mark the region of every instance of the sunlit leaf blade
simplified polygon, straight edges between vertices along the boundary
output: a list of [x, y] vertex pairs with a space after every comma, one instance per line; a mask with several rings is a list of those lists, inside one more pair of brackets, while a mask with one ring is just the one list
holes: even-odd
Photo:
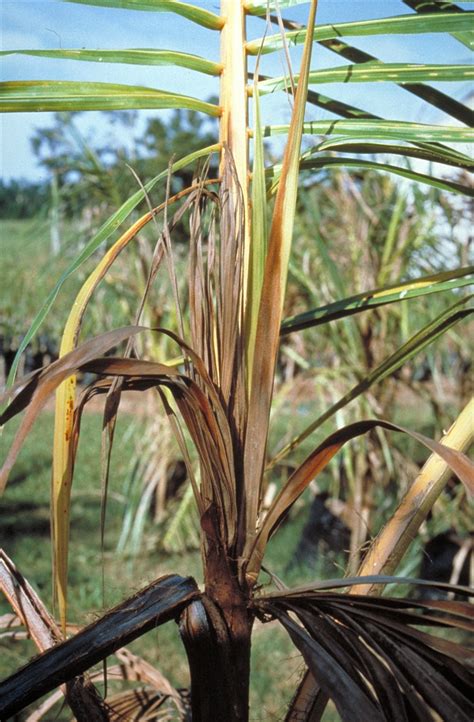
[[269, 11], [281, 10], [294, 7], [303, 4], [307, 4], [309, 0], [246, 0], [244, 3], [245, 8], [248, 13], [252, 15], [264, 15]]
[[[420, 15], [411, 14], [385, 18], [323, 25], [315, 28], [313, 34], [313, 40], [318, 41], [349, 36], [358, 36], [402, 34], [436, 33], [453, 32], [471, 30], [470, 14], [451, 14], [431, 13]], [[251, 54], [257, 54], [261, 45], [263, 54], [282, 49], [282, 37], [280, 33], [264, 38], [259, 38], [247, 43], [247, 51]], [[301, 44], [305, 41], [306, 29], [287, 32], [285, 36], [287, 41], [291, 46]]]
[[[465, 11], [455, 4], [455, 0], [445, 0], [441, 3], [437, 0], [436, 2], [428, 0], [403, 0], [404, 3], [416, 11], [422, 13], [444, 11], [455, 12], [460, 13]], [[452, 36], [461, 43], [470, 49], [473, 49], [473, 38], [472, 25], [470, 30], [450, 33]], [[472, 0], [465, 0], [468, 2], [472, 2]]]
[[[76, 392], [76, 374], [71, 374], [56, 390], [52, 469], [51, 502], [53, 572], [55, 591], [62, 628], [65, 634], [67, 612], [67, 584], [69, 537], [70, 505], [74, 459], [72, 457], [74, 416]], [[59, 355], [62, 358], [76, 347], [84, 314], [89, 301], [95, 289], [120, 253], [135, 236], [154, 216], [153, 212], [148, 212], [120, 237], [100, 260], [96, 267], [84, 283], [74, 301], [63, 332]]]
[[[451, 96], [432, 86], [419, 83], [405, 83], [401, 87], [438, 109], [442, 111], [464, 124], [470, 126], [474, 125], [474, 115], [471, 109]], [[341, 39], [342, 38], [319, 40], [320, 45], [353, 63], [362, 64], [369, 62], [380, 62], [379, 58], [374, 55], [349, 44]], [[299, 32], [304, 31], [305, 27], [295, 22], [283, 19], [283, 24], [286, 29]], [[346, 117], [361, 117], [360, 112], [353, 116], [352, 111], [348, 114], [344, 110], [340, 114], [336, 109], [336, 113]], [[318, 104], [314, 96], [318, 94], [312, 93], [312, 98], [308, 97], [309, 102]], [[374, 115], [365, 113], [365, 117], [375, 117]], [[271, 16], [272, 22], [276, 22], [275, 16]], [[335, 106], [334, 101], [330, 105]]]
[[397, 155], [406, 158], [415, 158], [428, 161], [432, 163], [440, 163], [457, 168], [461, 168], [470, 171], [474, 171], [474, 162], [471, 157], [448, 148], [444, 146], [423, 144], [418, 146], [396, 145], [387, 143], [355, 142], [351, 139], [345, 138], [330, 139], [318, 144], [316, 149], [320, 152], [332, 150], [343, 153], [366, 155]]
[[[422, 99], [437, 109], [442, 111], [464, 124], [472, 126], [474, 122], [474, 115], [471, 109], [453, 97], [430, 85], [426, 85], [421, 83], [406, 83], [400, 86], [408, 92]], [[321, 41], [321, 45], [326, 48], [352, 63], [362, 64], [364, 65], [369, 62], [380, 62], [379, 58], [374, 55], [361, 50], [339, 39]]]
[[[423, 82], [428, 81], [434, 82], [445, 81], [459, 82], [472, 80], [474, 76], [474, 69], [472, 65], [460, 64], [453, 65], [443, 64], [424, 64], [382, 63], [378, 61], [356, 65], [352, 64], [319, 70], [310, 71], [309, 84], [334, 83], [357, 83], [380, 82], [392, 82], [398, 84]], [[259, 93], [264, 94], [287, 88], [288, 80], [282, 76], [259, 82]], [[293, 78], [298, 82], [298, 75]]]
[[8, 81], [0, 84], [0, 112], [47, 111], [111, 110], [134, 109], [159, 109], [182, 108], [200, 112], [217, 117], [221, 112], [218, 106], [191, 97], [145, 87], [114, 84], [72, 81]]
[[[422, 99], [439, 110], [443, 111], [460, 122], [468, 126], [474, 125], [474, 115], [471, 109], [451, 96], [432, 86], [421, 83], [406, 83], [399, 86], [408, 92]], [[349, 44], [341, 39], [342, 38], [319, 40], [320, 45], [342, 57], [352, 63], [363, 64], [370, 62], [381, 62], [376, 56]], [[354, 108], [331, 100], [328, 106], [335, 113], [344, 117], [356, 117], [377, 118], [374, 114]], [[283, 19], [283, 25], [288, 30], [300, 32], [305, 30], [304, 26], [289, 20]], [[321, 96], [321, 103], [316, 92], [310, 91], [308, 95], [308, 102], [323, 106], [328, 101]], [[271, 16], [272, 22], [277, 22], [275, 16]]]
[[[407, 84], [399, 86], [421, 98], [440, 109], [466, 125], [470, 126], [474, 125], [474, 115], [471, 109], [462, 104], [431, 86], [420, 84]], [[344, 118], [352, 119], [384, 120], [384, 118], [359, 107], [325, 95], [313, 90], [308, 90], [307, 102]], [[449, 151], [445, 146], [438, 146], [439, 151]], [[268, 80], [267, 76], [260, 75], [260, 80]], [[249, 76], [253, 77], [250, 72]]]
[[[357, 119], [337, 120], [330, 120], [304, 122], [303, 133], [311, 135], [344, 135], [348, 140], [352, 137], [359, 139], [382, 139], [418, 142], [438, 142], [443, 141], [461, 143], [474, 143], [474, 135], [471, 129], [460, 126], [442, 126], [400, 121]], [[264, 127], [264, 136], [270, 136], [289, 133], [289, 125], [273, 125]]]
[[157, 12], [170, 12], [179, 15], [208, 29], [217, 30], [221, 29], [223, 25], [223, 19], [219, 16], [209, 11], [193, 5], [189, 3], [182, 2], [178, 0], [63, 0], [72, 3], [131, 10]]
[[[62, 274], [35, 317], [27, 333], [20, 344], [11, 368], [8, 379], [8, 386], [12, 384], [15, 378], [21, 355], [42, 324], [62, 287], [67, 278], [73, 274], [119, 227], [136, 207], [153, 188], [158, 183], [167, 178], [169, 170], [165, 169], [144, 185], [144, 188], [139, 190], [127, 199], [119, 209], [105, 222]], [[196, 151], [173, 163], [170, 172], [176, 172], [198, 159], [219, 151], [220, 146], [216, 144]]]
[[254, 144], [254, 157], [252, 177], [252, 229], [249, 265], [248, 300], [246, 311], [247, 315], [246, 321], [247, 366], [250, 370], [253, 366], [254, 350], [256, 339], [257, 323], [267, 248], [267, 202], [263, 139], [260, 115], [260, 106], [257, 87], [254, 94], [254, 111], [255, 121]]
[[[253, 369], [248, 369], [251, 376], [251, 386], [246, 439], [244, 451], [244, 475], [246, 486], [245, 532], [243, 541], [246, 549], [251, 542], [258, 516], [267, 436], [281, 321], [296, 208], [299, 172], [299, 161], [312, 51], [312, 44], [309, 38], [305, 44], [301, 64], [300, 82], [296, 91], [291, 121], [291, 126], [281, 168], [281, 176], [276, 196], [269, 236], [257, 326], [258, 345], [255, 350]], [[308, 25], [313, 28], [316, 18], [317, 0], [312, 0], [309, 15]]]
[[327, 465], [345, 443], [377, 427], [405, 433], [412, 437], [440, 456], [450, 467], [470, 492], [474, 493], [474, 464], [463, 454], [456, 450], [443, 445], [413, 430], [382, 420], [378, 419], [357, 422], [342, 428], [327, 437], [305, 460], [292, 474], [272, 503], [254, 540], [249, 549], [247, 572], [249, 579], [255, 581], [258, 575], [268, 539], [288, 512], [290, 508], [312, 481]]
[[0, 51], [0, 56], [13, 55], [23, 55], [56, 59], [87, 61], [91, 62], [145, 65], [173, 65], [182, 67], [206, 74], [216, 76], [220, 74], [222, 68], [219, 63], [213, 62], [199, 56], [174, 51], [143, 48], [135, 49], [104, 49], [100, 50], [78, 49], [38, 50], [28, 49]]
[[284, 320], [281, 329], [282, 335], [306, 328], [315, 326], [355, 314], [368, 309], [407, 300], [429, 294], [441, 292], [473, 284], [474, 265], [458, 269], [411, 280], [407, 282], [384, 288], [375, 289], [343, 299]]
[[269, 464], [269, 469], [277, 464], [289, 453], [300, 445], [305, 439], [338, 411], [366, 391], [372, 386], [392, 374], [411, 358], [437, 339], [460, 321], [472, 314], [473, 309], [461, 309], [472, 297], [468, 297], [459, 301], [415, 334], [398, 349], [375, 368], [370, 371], [364, 378], [332, 405], [326, 411], [281, 449]]
[[[311, 158], [304, 156], [301, 161], [300, 166], [300, 170], [318, 170], [329, 167], [359, 168], [363, 168], [395, 174], [410, 180], [422, 183], [444, 190], [471, 197], [474, 197], [474, 188], [452, 181], [446, 180], [390, 164], [377, 162], [354, 158], [341, 158], [329, 156], [322, 156]], [[267, 174], [272, 180], [272, 184], [269, 192], [274, 193], [278, 187], [280, 171], [279, 166], [267, 169]]]

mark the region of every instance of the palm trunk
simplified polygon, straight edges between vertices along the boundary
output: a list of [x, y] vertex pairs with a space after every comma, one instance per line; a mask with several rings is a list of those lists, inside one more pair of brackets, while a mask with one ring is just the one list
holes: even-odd
[[[249, 592], [239, 587], [237, 565], [231, 560], [229, 551], [219, 538], [218, 531], [205, 535], [204, 546], [205, 594], [184, 611], [180, 620], [180, 631], [187, 653], [191, 675], [192, 722], [244, 722], [248, 721], [251, 632], [252, 620], [248, 607]], [[221, 13], [225, 21], [221, 34], [221, 61], [223, 69], [221, 79], [220, 104], [222, 111], [220, 121], [220, 141], [222, 145], [221, 170], [230, 163], [234, 170], [232, 174], [222, 172], [221, 191], [232, 195], [235, 202], [242, 201], [243, 221], [244, 287], [246, 282], [249, 244], [248, 181], [247, 61], [245, 47], [245, 13], [243, 0], [221, 0]]]
[[191, 677], [191, 694], [192, 722], [247, 722], [249, 709], [250, 637], [250, 624], [246, 610], [240, 610], [244, 613], [234, 612], [231, 619], [226, 619], [219, 608], [208, 598], [204, 597], [202, 601], [192, 603], [184, 612], [180, 621], [180, 630], [187, 654]]
[[183, 613], [180, 620], [180, 631], [187, 654], [191, 676], [192, 722], [247, 722], [249, 710], [249, 687], [252, 617], [249, 613], [248, 598], [242, 592], [237, 583], [236, 570], [231, 568], [229, 560], [222, 549], [208, 545], [206, 557], [206, 591], [201, 600], [192, 603]]

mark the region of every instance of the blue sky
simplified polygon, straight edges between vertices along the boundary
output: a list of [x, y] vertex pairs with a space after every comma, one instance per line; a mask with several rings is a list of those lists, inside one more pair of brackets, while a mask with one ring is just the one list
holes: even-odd
[[[186, 20], [167, 13], [150, 13], [88, 6], [52, 0], [3, 0], [1, 7], [2, 49], [91, 48], [150, 47], [175, 49], [219, 59], [218, 34], [190, 24]], [[12, 56], [7, 56], [2, 63], [2, 80], [36, 79], [87, 80], [145, 85], [196, 96], [206, 99], [217, 92], [218, 85], [216, 79], [182, 69], [165, 67], [125, 66]], [[355, 38], [348, 41], [388, 62], [469, 62], [468, 50], [452, 38], [436, 35]], [[418, 100], [398, 87], [382, 83], [370, 90], [370, 108], [366, 102], [367, 85], [323, 85], [321, 92], [364, 107], [387, 118], [400, 118], [434, 123], [444, 121], [435, 109], [422, 108]], [[51, 123], [51, 114], [43, 113], [5, 114], [0, 120], [2, 174], [4, 178], [21, 177], [40, 179], [44, 174], [36, 165], [29, 140], [35, 127], [45, 127]], [[318, 23], [345, 21], [410, 13], [410, 9], [399, 0], [319, 0]], [[287, 122], [289, 115], [288, 101], [283, 94], [264, 99], [264, 122]], [[315, 46], [313, 67], [326, 67], [339, 65], [345, 62], [320, 46]], [[92, 134], [100, 134], [105, 128], [97, 113], [87, 113], [81, 121], [83, 129]], [[265, 57], [261, 71], [281, 76], [283, 68], [281, 57], [277, 54]], [[436, 86], [458, 98], [464, 98], [469, 88], [450, 83], [440, 83]], [[250, 19], [248, 29], [249, 38], [262, 36], [265, 26], [260, 19]], [[307, 5], [301, 5], [286, 15], [304, 23], [307, 13]], [[195, 4], [218, 12], [218, 2], [214, 0], [193, 0]], [[309, 111], [308, 119], [322, 119], [324, 111], [314, 108]], [[291, 50], [294, 67], [298, 68], [299, 50]], [[158, 111], [140, 111], [143, 119]], [[470, 4], [460, 3], [465, 8]]]

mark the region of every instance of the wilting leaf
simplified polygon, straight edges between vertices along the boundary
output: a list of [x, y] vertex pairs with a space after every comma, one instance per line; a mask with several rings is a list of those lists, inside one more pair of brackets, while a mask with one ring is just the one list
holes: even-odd
[[[31, 586], [18, 570], [4, 551], [0, 549], [0, 588], [6, 597], [41, 653], [53, 647], [61, 641], [61, 632], [36, 593]], [[98, 693], [89, 679], [82, 676], [77, 676], [70, 684], [62, 685], [61, 692], [65, 697], [73, 712], [87, 714], [92, 722], [102, 718], [100, 712], [102, 701]]]
[[394, 352], [387, 357], [377, 366], [369, 372], [352, 388], [281, 449], [270, 462], [267, 468], [271, 468], [279, 462], [289, 453], [296, 448], [312, 433], [339, 410], [366, 391], [373, 385], [393, 374], [411, 358], [419, 353], [427, 346], [432, 343], [460, 321], [470, 316], [474, 312], [472, 308], [465, 309], [460, 308], [472, 299], [468, 296], [462, 299], [441, 314], [416, 333]]
[[[255, 351], [253, 368], [248, 370], [252, 379], [244, 457], [244, 476], [246, 484], [246, 522], [245, 545], [251, 543], [257, 519], [270, 409], [272, 395], [280, 325], [284, 300], [298, 189], [299, 161], [311, 59], [312, 44], [309, 40], [305, 44], [301, 66], [300, 77], [295, 98], [288, 140], [285, 150], [270, 230], [257, 327], [258, 346]], [[308, 24], [312, 28], [315, 23], [317, 1], [312, 1]]]
[[324, 469], [332, 458], [347, 441], [378, 427], [406, 433], [439, 455], [451, 468], [471, 493], [474, 493], [474, 466], [465, 455], [457, 451], [432, 440], [417, 432], [382, 420], [369, 420], [355, 423], [342, 428], [331, 435], [314, 450], [289, 478], [273, 502], [250, 549], [248, 560], [247, 572], [252, 579], [256, 578], [262, 561], [267, 541], [282, 519], [314, 478]]
[[129, 337], [146, 329], [145, 327], [129, 326], [105, 333], [86, 342], [79, 348], [59, 359], [46, 368], [32, 374], [19, 382], [15, 386], [0, 397], [0, 405], [6, 401], [14, 392], [18, 392], [4, 412], [0, 417], [0, 425], [5, 423], [14, 416], [28, 406], [27, 410], [4, 463], [0, 471], [0, 494], [4, 490], [9, 474], [24, 440], [39, 413], [43, 407], [48, 397], [59, 385], [63, 381], [98, 355], [107, 351]]
[[[467, 722], [474, 712], [469, 696], [469, 686], [472, 682], [473, 652], [462, 646], [417, 630], [418, 625], [464, 629], [465, 611], [470, 607], [465, 602], [446, 602], [442, 607], [428, 602], [388, 598], [377, 599], [366, 597], [308, 590], [287, 590], [267, 595], [254, 603], [265, 620], [275, 616], [286, 629], [301, 652], [319, 688], [332, 699], [344, 722], [359, 722], [362, 708], [364, 719], [387, 721], [432, 719], [433, 709], [445, 720], [452, 719]], [[463, 589], [462, 593], [469, 595], [469, 590]]]
[[0, 717], [7, 718], [25, 707], [60, 684], [85, 671], [134, 639], [176, 617], [189, 602], [200, 595], [194, 579], [171, 575], [160, 578], [132, 597], [119, 605], [69, 639], [49, 650], [9, 677], [0, 684]]
[[[100, 228], [62, 274], [51, 292], [33, 320], [29, 329], [19, 346], [8, 377], [8, 386], [14, 383], [21, 355], [37, 332], [50, 310], [64, 283], [120, 226], [157, 183], [167, 178], [169, 172], [167, 168], [149, 181], [122, 204]], [[219, 150], [219, 143], [191, 153], [172, 164], [171, 173], [179, 170], [200, 158], [205, 157]]]

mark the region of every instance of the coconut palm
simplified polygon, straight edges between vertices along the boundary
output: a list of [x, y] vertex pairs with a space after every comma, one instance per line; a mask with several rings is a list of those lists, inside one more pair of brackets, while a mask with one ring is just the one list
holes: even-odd
[[[67, 276], [118, 228], [158, 182], [168, 185], [167, 199], [159, 208], [150, 208], [111, 245], [81, 289], [64, 330], [59, 361], [13, 385], [6, 395], [12, 398], [0, 420], [4, 424], [22, 410], [25, 414], [2, 470], [3, 487], [29, 428], [50, 394], [56, 392], [56, 421], [53, 462], [52, 507], [54, 570], [62, 633], [67, 633], [67, 563], [70, 493], [82, 411], [92, 395], [105, 394], [104, 451], [109, 459], [120, 395], [128, 390], [157, 389], [187, 465], [200, 521], [204, 587], [200, 590], [194, 580], [172, 575], [159, 579], [85, 629], [56, 645], [61, 631], [46, 619], [11, 563], [4, 559], [3, 585], [23, 621], [41, 618], [51, 635], [37, 646], [51, 648], [1, 684], [1, 717], [7, 717], [61, 684], [77, 719], [113, 719], [113, 705], [102, 702], [82, 675], [92, 666], [153, 627], [176, 618], [190, 665], [192, 720], [247, 720], [252, 626], [256, 619], [281, 623], [309, 666], [286, 719], [319, 720], [330, 697], [343, 720], [470, 719], [468, 649], [416, 628], [431, 625], [465, 629], [469, 626], [467, 602], [436, 603], [377, 596], [425, 517], [452, 470], [473, 491], [472, 467], [462, 452], [470, 442], [469, 409], [462, 412], [442, 444], [380, 419], [367, 419], [335, 431], [315, 447], [281, 487], [267, 510], [263, 507], [268, 438], [300, 171], [339, 167], [376, 169], [457, 194], [473, 194], [466, 182], [453, 179], [448, 169], [471, 170], [472, 160], [449, 144], [472, 140], [466, 126], [472, 116], [462, 104], [425, 82], [466, 80], [470, 65], [384, 63], [341, 41], [343, 36], [449, 33], [462, 44], [468, 43], [469, 14], [451, 3], [408, 2], [417, 12], [386, 18], [325, 25], [316, 24], [317, 0], [311, 1], [305, 28], [284, 20], [278, 13], [299, 1], [221, 0], [221, 14], [175, 0], [94, 0], [90, 4], [157, 12], [172, 11], [221, 35], [221, 58], [217, 61], [162, 49], [18, 51], [28, 55], [115, 63], [176, 64], [220, 78], [219, 104], [147, 87], [72, 81], [17, 81], [4, 83], [0, 103], [4, 111], [146, 108], [185, 108], [219, 118], [220, 142], [175, 161], [127, 200], [106, 222], [59, 281], [27, 334], [25, 345], [35, 333]], [[356, 577], [288, 589], [275, 578], [272, 592], [261, 588], [265, 548], [296, 500], [346, 442], [377, 427], [409, 433], [435, 453], [402, 501], [399, 511], [376, 539]], [[134, 324], [78, 343], [81, 322], [94, 289], [129, 242], [162, 212], [163, 226]], [[313, 90], [312, 85], [340, 82], [394, 82], [457, 121], [443, 126], [388, 120]], [[285, 334], [380, 307], [463, 286], [473, 269], [455, 268], [441, 274], [376, 289], [310, 311], [284, 324]], [[150, 329], [139, 324], [145, 302], [161, 262], [169, 268], [176, 304], [176, 329]], [[382, 378], [470, 313], [463, 296], [387, 359], [376, 378]], [[182, 313], [171, 247], [172, 230], [186, 212], [189, 216], [188, 313]], [[288, 44], [304, 45], [299, 72], [270, 78], [259, 73], [260, 56], [286, 48]], [[262, 126], [260, 108], [264, 95], [285, 90], [293, 97], [290, 124]], [[213, 180], [202, 167], [190, 186], [171, 196], [171, 174], [210, 154], [220, 154], [219, 178]], [[150, 333], [167, 335], [181, 359], [175, 364], [140, 358], [139, 336]], [[247, 16], [267, 16], [269, 5], [280, 30], [249, 41], [246, 36]], [[353, 62], [324, 69], [311, 69], [313, 44], [319, 43]], [[263, 137], [287, 134], [282, 163], [265, 169]], [[307, 103], [323, 107], [335, 116], [328, 120], [304, 122]], [[98, 379], [77, 394], [75, 380], [78, 370], [96, 374]], [[407, 159], [422, 159], [444, 169], [436, 173], [414, 171]], [[13, 578], [31, 602], [28, 614], [8, 588]], [[302, 153], [303, 133], [319, 139]], [[123, 356], [105, 355], [122, 342], [127, 344]], [[187, 445], [187, 433], [200, 461], [195, 467]], [[252, 99], [253, 127], [249, 133], [248, 99]], [[251, 56], [258, 58], [249, 84]], [[374, 382], [363, 378], [358, 393]], [[298, 439], [277, 455], [291, 453]], [[252, 166], [249, 160], [249, 135], [252, 140]], [[106, 488], [108, 471], [106, 463], [102, 477]]]

